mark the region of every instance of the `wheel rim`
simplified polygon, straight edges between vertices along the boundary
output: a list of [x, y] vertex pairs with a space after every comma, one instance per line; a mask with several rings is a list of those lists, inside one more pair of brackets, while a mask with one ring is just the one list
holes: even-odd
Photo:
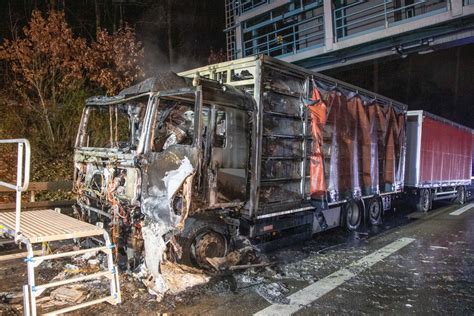
[[227, 245], [224, 237], [216, 232], [206, 232], [196, 239], [195, 246], [195, 259], [197, 264], [202, 267], [208, 267], [209, 265], [207, 258], [222, 257], [226, 255], [227, 251]]
[[357, 226], [360, 220], [360, 210], [356, 203], [353, 203], [348, 209], [347, 217], [347, 221], [351, 227]]
[[381, 210], [380, 203], [379, 205], [378, 201], [372, 201], [369, 210], [370, 219], [374, 222], [376, 222], [379, 218]]

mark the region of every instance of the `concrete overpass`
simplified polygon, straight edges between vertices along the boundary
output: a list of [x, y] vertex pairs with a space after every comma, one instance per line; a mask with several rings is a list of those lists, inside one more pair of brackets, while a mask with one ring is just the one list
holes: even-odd
[[403, 58], [410, 54], [427, 54], [437, 50], [466, 44], [474, 42], [474, 0], [376, 0], [370, 1], [352, 0], [342, 1], [318, 0], [226, 0], [227, 48], [229, 60], [262, 53], [312, 69], [320, 71], [384, 57]]

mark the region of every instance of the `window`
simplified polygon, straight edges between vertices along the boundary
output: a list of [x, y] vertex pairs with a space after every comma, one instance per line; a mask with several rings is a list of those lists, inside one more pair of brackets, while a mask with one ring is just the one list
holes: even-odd
[[161, 99], [158, 110], [157, 121], [155, 125], [152, 148], [152, 151], [159, 152], [165, 150], [171, 146], [177, 144], [186, 145], [190, 145], [193, 143], [194, 135], [194, 104], [173, 100], [167, 100]]
[[224, 148], [226, 145], [226, 132], [227, 128], [226, 123], [226, 113], [223, 111], [217, 111], [216, 114], [216, 125], [214, 137], [214, 142], [213, 146], [215, 147]]
[[107, 148], [135, 149], [138, 143], [141, 132], [141, 129], [146, 107], [145, 103], [132, 103], [125, 104], [96, 106], [88, 106], [86, 110], [86, 122], [85, 137], [80, 146], [84, 147]]

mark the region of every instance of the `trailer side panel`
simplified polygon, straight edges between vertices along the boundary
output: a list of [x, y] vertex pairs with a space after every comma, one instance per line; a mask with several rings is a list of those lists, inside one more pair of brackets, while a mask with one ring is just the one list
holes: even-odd
[[472, 151], [472, 135], [470, 131], [437, 119], [434, 117], [426, 116], [423, 118], [421, 139], [420, 158], [420, 172], [419, 181], [422, 186], [465, 185], [470, 183], [471, 177]]

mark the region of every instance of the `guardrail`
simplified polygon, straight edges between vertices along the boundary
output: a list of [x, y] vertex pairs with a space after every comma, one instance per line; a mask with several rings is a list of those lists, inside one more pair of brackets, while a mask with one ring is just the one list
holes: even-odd
[[[75, 202], [75, 200], [68, 200], [46, 201], [37, 201], [36, 197], [36, 193], [44, 191], [52, 192], [61, 190], [66, 191], [72, 190], [73, 185], [72, 181], [55, 181], [51, 182], [30, 182], [28, 189], [24, 191], [29, 193], [29, 202], [23, 202], [21, 206], [22, 209], [28, 209], [51, 208], [60, 208], [72, 206]], [[4, 202], [6, 203], [0, 203], [0, 212], [15, 209], [16, 203]], [[15, 190], [10, 188], [2, 187], [0, 185], [0, 194], [6, 193], [15, 192]]]
[[[30, 202], [36, 202], [36, 192], [47, 191], [51, 192], [54, 191], [61, 191], [59, 190], [69, 191], [73, 189], [72, 181], [51, 181], [47, 182], [30, 182], [29, 186], [25, 192], [30, 192]], [[15, 191], [15, 189], [3, 187], [0, 186], [0, 193], [6, 193]]]
[[21, 198], [22, 192], [27, 191], [29, 185], [30, 173], [31, 151], [30, 142], [26, 139], [12, 139], [8, 140], [0, 140], [0, 144], [17, 144], [17, 165], [16, 184], [0, 181], [0, 186], [2, 186], [13, 190], [16, 192], [15, 213], [15, 241], [18, 241], [20, 238], [21, 215], [20, 217], [21, 209]]

